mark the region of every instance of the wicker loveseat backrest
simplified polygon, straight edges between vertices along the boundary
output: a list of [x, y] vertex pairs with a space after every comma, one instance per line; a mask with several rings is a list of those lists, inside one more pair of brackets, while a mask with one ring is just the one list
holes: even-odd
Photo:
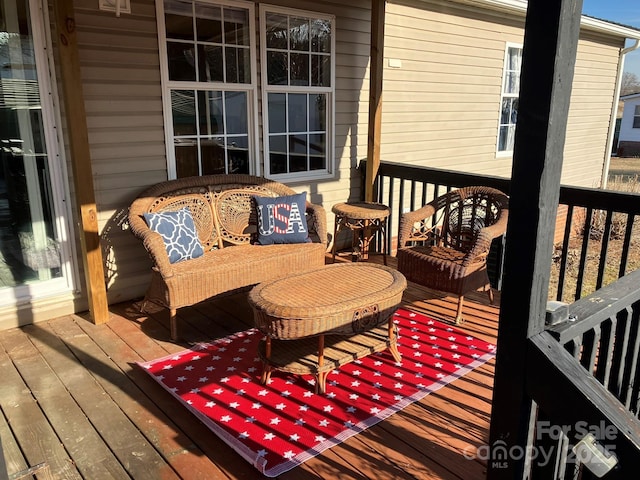
[[440, 239], [443, 246], [467, 253], [477, 244], [479, 232], [484, 228], [495, 224], [506, 205], [506, 196], [500, 192], [490, 188], [474, 186], [457, 189], [436, 199], [437, 216], [441, 211], [442, 223], [440, 227]]
[[230, 245], [239, 245], [249, 243], [256, 232], [257, 223], [252, 201], [254, 195], [273, 197], [296, 194], [294, 190], [282, 184], [259, 177], [247, 175], [212, 175], [208, 176], [191, 177], [159, 183], [143, 192], [131, 205], [130, 214], [130, 222], [133, 230], [147, 228], [143, 217], [143, 213], [166, 211], [175, 211], [185, 207], [190, 209], [201, 242], [205, 251]]

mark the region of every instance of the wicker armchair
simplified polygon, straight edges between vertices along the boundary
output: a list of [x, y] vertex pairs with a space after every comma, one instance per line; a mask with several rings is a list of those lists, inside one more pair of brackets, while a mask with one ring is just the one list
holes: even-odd
[[455, 321], [462, 324], [462, 308], [465, 293], [481, 289], [485, 290], [493, 304], [493, 294], [487, 272], [486, 263], [492, 240], [506, 232], [508, 209], [508, 197], [500, 191], [492, 188], [477, 186], [471, 186], [452, 191], [439, 197], [416, 211], [403, 214], [400, 219], [398, 241], [398, 270], [405, 275], [408, 280], [433, 289], [454, 294], [459, 296]]

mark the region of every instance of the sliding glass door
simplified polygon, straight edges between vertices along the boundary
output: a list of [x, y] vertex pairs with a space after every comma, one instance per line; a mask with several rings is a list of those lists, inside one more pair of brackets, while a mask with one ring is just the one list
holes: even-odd
[[0, 0], [0, 262], [0, 305], [22, 298], [33, 297], [67, 287], [65, 260], [68, 248], [65, 244], [66, 230], [64, 219], [67, 215], [57, 207], [62, 204], [62, 190], [57, 179], [62, 178], [55, 134], [53, 108], [42, 99], [49, 101], [50, 93], [44, 45], [44, 35], [34, 25], [41, 27], [40, 11], [36, 3], [30, 5], [28, 0]]

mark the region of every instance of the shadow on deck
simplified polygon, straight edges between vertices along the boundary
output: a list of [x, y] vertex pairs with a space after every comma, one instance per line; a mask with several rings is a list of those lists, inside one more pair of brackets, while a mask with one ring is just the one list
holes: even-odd
[[[246, 301], [246, 292], [221, 298], [179, 311], [183, 340], [179, 345], [169, 340], [167, 311], [141, 316], [134, 301], [111, 306], [112, 319], [106, 324], [94, 325], [78, 314], [0, 333], [0, 409], [0, 436], [9, 475], [46, 462], [36, 478], [141, 479], [259, 479], [258, 472], [194, 417], [134, 364], [138, 361], [147, 361], [181, 350], [195, 342], [207, 341], [252, 327], [252, 312]], [[467, 458], [488, 442], [494, 368], [493, 360], [398, 413], [282, 475], [281, 479], [331, 478], [476, 480], [485, 478], [485, 462]], [[459, 328], [474, 336], [495, 344], [499, 308], [489, 305], [485, 293], [468, 294], [463, 311], [467, 321]], [[456, 298], [410, 284], [403, 297], [404, 307], [440, 320], [455, 316]]]

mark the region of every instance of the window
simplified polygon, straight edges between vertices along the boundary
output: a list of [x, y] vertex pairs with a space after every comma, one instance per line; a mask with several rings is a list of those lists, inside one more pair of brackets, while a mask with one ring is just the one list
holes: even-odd
[[[279, 180], [310, 180], [329, 176], [333, 173], [334, 50], [334, 17], [272, 6], [261, 6], [259, 31], [255, 26], [254, 3], [232, 0], [165, 0], [158, 7], [167, 148], [170, 178], [219, 173], [259, 173], [260, 169], [258, 123], [262, 125], [264, 175]], [[262, 107], [258, 110], [257, 53], [256, 31], [260, 36]]]
[[636, 105], [634, 109], [633, 126], [632, 128], [640, 128], [640, 105]]
[[255, 55], [254, 48], [254, 15], [251, 5], [236, 2], [220, 4], [187, 0], [165, 0], [163, 15], [157, 15], [164, 20], [163, 65], [167, 139], [170, 178], [219, 173], [250, 173], [255, 159], [252, 148], [255, 143], [255, 129], [251, 127], [254, 116], [255, 85], [254, 74]]
[[309, 179], [325, 177], [332, 172], [332, 166], [334, 79], [334, 23], [332, 17], [268, 6], [261, 9], [262, 50], [261, 55], [262, 63], [265, 67], [262, 71], [263, 99], [264, 150], [265, 174], [273, 178]]
[[520, 77], [522, 54], [522, 48], [518, 46], [512, 46], [508, 45], [506, 51], [501, 99], [501, 106], [498, 137], [498, 144], [497, 148], [498, 152], [509, 153], [513, 151], [518, 110], [518, 100], [520, 84]]

